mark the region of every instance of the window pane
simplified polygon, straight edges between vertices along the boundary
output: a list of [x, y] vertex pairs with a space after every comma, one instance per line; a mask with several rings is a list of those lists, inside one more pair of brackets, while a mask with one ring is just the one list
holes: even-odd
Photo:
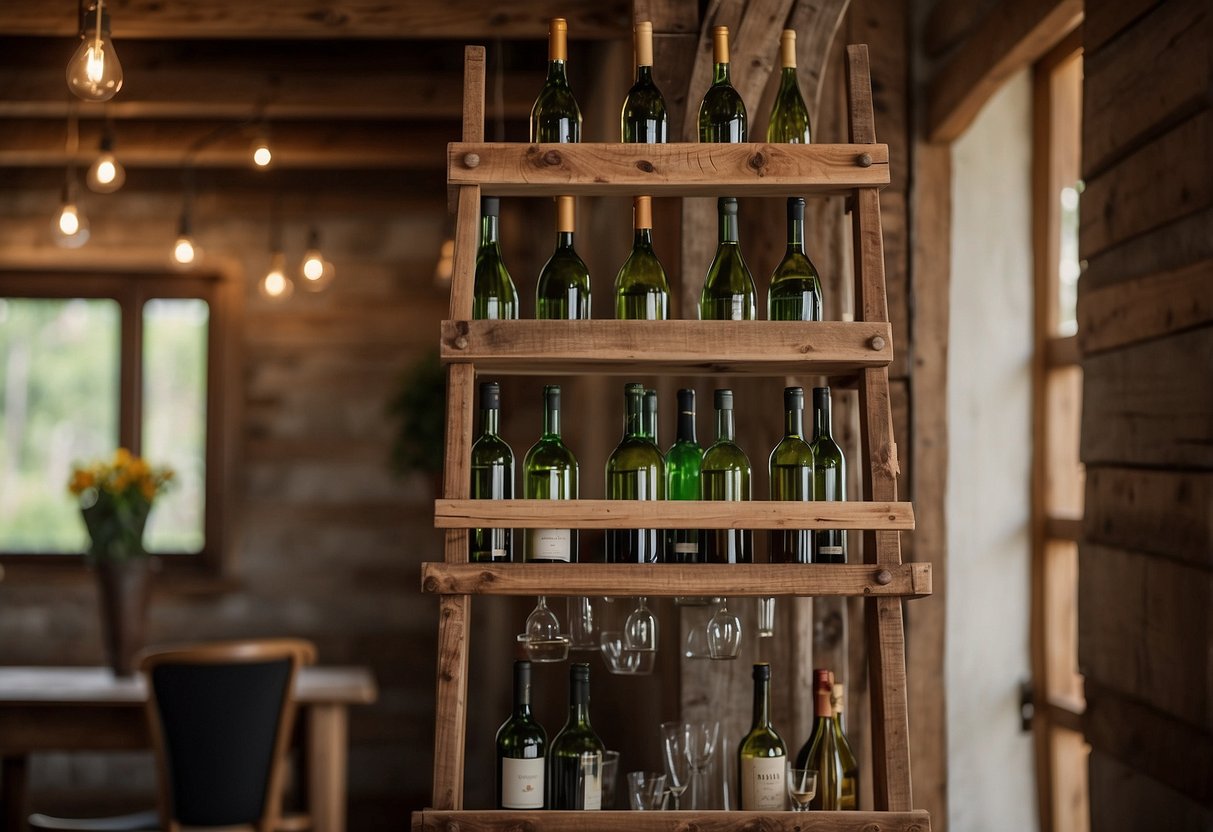
[[201, 299], [157, 299], [148, 301], [143, 308], [143, 409], [142, 440], [143, 456], [153, 465], [170, 465], [176, 473], [174, 488], [159, 498], [149, 518], [145, 539], [147, 550], [159, 553], [197, 553], [204, 545], [207, 382], [208, 304]]
[[1060, 218], [1058, 302], [1058, 334], [1064, 336], [1077, 334], [1076, 308], [1077, 304], [1077, 290], [1081, 269], [1078, 252], [1079, 207], [1082, 182], [1061, 189], [1060, 198]]
[[112, 299], [75, 299], [61, 300], [0, 298], [0, 552], [84, 552], [87, 538], [78, 506], [66, 487], [73, 464], [111, 456], [118, 443], [120, 306]]

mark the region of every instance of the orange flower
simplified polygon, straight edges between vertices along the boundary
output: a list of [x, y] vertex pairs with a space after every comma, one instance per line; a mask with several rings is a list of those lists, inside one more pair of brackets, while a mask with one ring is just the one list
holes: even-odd
[[92, 471], [78, 468], [73, 471], [72, 477], [69, 483], [69, 489], [71, 493], [77, 496], [95, 485], [96, 479]]

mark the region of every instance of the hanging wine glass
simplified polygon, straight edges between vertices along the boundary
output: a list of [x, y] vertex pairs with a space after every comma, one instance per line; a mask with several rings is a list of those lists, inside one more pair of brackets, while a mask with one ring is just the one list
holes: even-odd
[[524, 647], [530, 660], [534, 662], [559, 662], [567, 659], [569, 648], [569, 638], [561, 633], [559, 621], [554, 613], [548, 608], [545, 596], [539, 596], [535, 607], [527, 618], [524, 632], [516, 638]]
[[727, 599], [722, 599], [719, 605], [707, 625], [707, 639], [710, 657], [716, 660], [727, 660], [736, 659], [740, 652], [741, 644], [741, 623], [739, 618], [727, 609]]
[[599, 649], [599, 642], [597, 630], [597, 622], [593, 603], [591, 598], [582, 596], [578, 597], [569, 596], [567, 599], [568, 626], [568, 635], [570, 643], [570, 650], [576, 651], [595, 650]]
[[656, 651], [658, 642], [658, 622], [656, 616], [646, 605], [647, 597], [638, 597], [636, 606], [627, 618], [624, 628], [624, 645], [626, 650], [643, 651]]

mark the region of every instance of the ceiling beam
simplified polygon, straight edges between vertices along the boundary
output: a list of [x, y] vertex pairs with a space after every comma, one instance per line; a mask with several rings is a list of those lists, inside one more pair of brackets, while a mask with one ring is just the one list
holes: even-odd
[[[315, 39], [350, 38], [389, 39], [394, 38], [505, 39], [546, 37], [548, 19], [561, 16], [569, 20], [569, 37], [576, 39], [618, 38], [630, 31], [630, 3], [625, 0], [529, 0], [525, 4], [492, 0], [220, 0], [111, 0], [114, 38], [158, 38], [181, 39], [206, 38], [282, 38]], [[71, 36], [77, 32], [77, 0], [4, 0], [0, 5], [0, 33], [25, 36]]]

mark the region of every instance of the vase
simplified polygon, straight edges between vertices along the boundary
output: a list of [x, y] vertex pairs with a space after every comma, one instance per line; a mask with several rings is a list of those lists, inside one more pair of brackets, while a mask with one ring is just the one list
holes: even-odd
[[99, 589], [102, 633], [108, 663], [117, 677], [130, 677], [135, 673], [134, 659], [145, 643], [146, 623], [153, 559], [146, 556], [118, 560], [101, 558], [96, 561], [95, 566]]

